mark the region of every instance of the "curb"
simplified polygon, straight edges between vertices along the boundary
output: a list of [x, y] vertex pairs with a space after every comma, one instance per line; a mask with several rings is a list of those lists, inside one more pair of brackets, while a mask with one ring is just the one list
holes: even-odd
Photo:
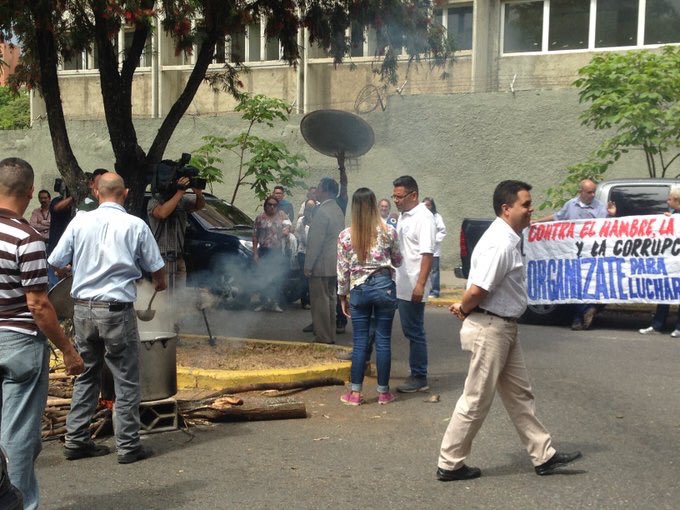
[[[177, 385], [179, 390], [205, 390], [218, 391], [226, 388], [263, 383], [284, 383], [299, 382], [321, 378], [334, 378], [346, 381], [350, 380], [351, 361], [338, 361], [333, 363], [281, 369], [245, 370], [231, 370], [205, 369], [177, 366]], [[291, 345], [298, 347], [306, 344], [313, 345], [318, 349], [318, 344], [306, 342], [297, 342], [229, 337], [213, 337], [219, 340], [230, 341]], [[181, 335], [187, 339], [208, 341], [208, 335]], [[345, 351], [348, 349], [338, 346], [328, 346], [329, 350]]]

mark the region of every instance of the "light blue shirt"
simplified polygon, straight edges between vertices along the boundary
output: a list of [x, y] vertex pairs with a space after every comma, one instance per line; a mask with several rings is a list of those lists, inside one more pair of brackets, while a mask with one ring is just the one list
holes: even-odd
[[567, 201], [563, 207], [552, 216], [556, 220], [566, 220], [587, 219], [604, 218], [608, 217], [607, 207], [598, 200], [594, 198], [591, 204], [584, 204], [578, 196]]
[[113, 202], [104, 202], [95, 211], [78, 213], [68, 226], [48, 260], [49, 264], [61, 269], [72, 262], [73, 278], [71, 296], [75, 299], [103, 301], [135, 302], [137, 296], [135, 281], [142, 277], [142, 270], [153, 273], [161, 269], [164, 265], [158, 246], [149, 228], [143, 220], [127, 213], [121, 205]]

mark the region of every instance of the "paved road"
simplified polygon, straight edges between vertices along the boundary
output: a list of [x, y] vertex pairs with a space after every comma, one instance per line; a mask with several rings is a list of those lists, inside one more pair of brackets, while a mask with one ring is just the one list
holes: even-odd
[[[557, 448], [583, 450], [584, 456], [567, 475], [537, 477], [498, 399], [475, 442], [469, 464], [481, 467], [483, 476], [471, 482], [437, 482], [434, 476], [439, 443], [464, 380], [467, 361], [458, 344], [458, 324], [444, 309], [429, 307], [427, 313], [427, 327], [430, 340], [432, 393], [441, 394], [441, 403], [426, 403], [424, 394], [401, 396], [395, 403], [382, 407], [371, 401], [375, 380], [367, 380], [368, 405], [350, 409], [339, 402], [340, 387], [317, 388], [298, 395], [307, 403], [309, 419], [219, 425], [197, 429], [151, 435], [143, 440], [157, 452], [155, 458], [120, 467], [112, 456], [66, 463], [58, 443], [47, 443], [37, 463], [45, 509], [299, 509], [474, 508], [532, 509], [537, 508], [676, 509], [680, 500], [680, 415], [678, 402], [680, 342], [667, 336], [643, 337], [634, 331], [649, 320], [641, 315], [607, 315], [599, 319], [597, 330], [579, 333], [556, 327], [522, 326], [524, 352], [537, 396], [538, 414], [554, 436]], [[266, 338], [305, 339], [299, 329], [308, 322], [309, 312], [294, 310], [282, 315], [245, 312], [211, 312], [210, 317], [215, 334]], [[407, 374], [405, 341], [395, 322], [393, 380], [395, 384]], [[201, 321], [187, 321], [186, 327], [200, 333]]]

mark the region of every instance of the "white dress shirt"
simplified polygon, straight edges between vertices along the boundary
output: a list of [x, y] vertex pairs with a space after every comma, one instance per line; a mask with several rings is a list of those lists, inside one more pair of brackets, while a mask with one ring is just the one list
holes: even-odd
[[523, 258], [520, 249], [521, 238], [502, 218], [496, 218], [480, 239], [474, 249], [471, 260], [471, 266], [467, 283], [467, 289], [473, 284], [489, 292], [486, 298], [480, 303], [479, 307], [502, 317], [511, 317], [518, 318], [525, 311], [527, 304], [527, 296]]
[[[434, 216], [424, 203], [420, 203], [409, 211], [402, 212], [397, 223], [397, 230], [400, 248], [403, 258], [403, 263], [396, 271], [397, 298], [410, 301], [420, 273], [422, 254], [434, 254], [434, 249], [436, 232]], [[426, 303], [431, 287], [431, 281], [428, 275], [422, 301]]]

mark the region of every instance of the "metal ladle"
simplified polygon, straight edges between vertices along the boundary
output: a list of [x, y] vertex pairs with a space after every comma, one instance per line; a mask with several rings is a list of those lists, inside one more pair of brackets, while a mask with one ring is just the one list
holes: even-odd
[[152, 321], [155, 315], [155, 310], [151, 310], [152, 303], [155, 298], [158, 291], [154, 291], [146, 310], [137, 310], [136, 313], [139, 320], [144, 321]]

